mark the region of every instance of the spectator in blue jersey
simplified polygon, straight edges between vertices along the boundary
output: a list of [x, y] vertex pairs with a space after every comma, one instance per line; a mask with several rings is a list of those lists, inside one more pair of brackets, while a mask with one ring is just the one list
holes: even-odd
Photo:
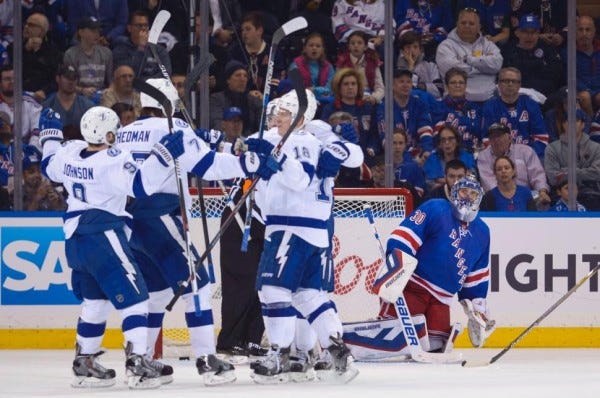
[[544, 123], [540, 105], [527, 95], [518, 93], [521, 86], [521, 74], [519, 70], [513, 67], [507, 67], [500, 70], [498, 74], [498, 94], [487, 101], [483, 106], [483, 117], [484, 145], [488, 145], [489, 141], [486, 132], [491, 124], [499, 123], [510, 127], [512, 142], [526, 144], [532, 147], [541, 160], [543, 158], [545, 149], [549, 140]]
[[444, 184], [428, 192], [425, 197], [425, 200], [439, 198], [451, 200], [451, 189], [454, 184], [455, 183], [462, 178], [466, 177], [467, 173], [467, 166], [459, 159], [454, 159], [446, 162], [444, 170]]
[[469, 80], [466, 93], [466, 99], [481, 102], [490, 98], [495, 90], [496, 75], [502, 64], [502, 56], [499, 49], [496, 45], [481, 34], [480, 18], [475, 9], [464, 9], [459, 12], [456, 28], [451, 31], [447, 39], [439, 44], [436, 54], [436, 62], [443, 76], [451, 67], [457, 67], [467, 72]]
[[[98, 20], [102, 24], [100, 42], [106, 46], [113, 46], [117, 38], [125, 34], [129, 14], [127, 2], [122, 0], [104, 0], [100, 1], [94, 0], [64, 0], [67, 13], [66, 19], [69, 25], [74, 28], [78, 26], [80, 22], [83, 18], [92, 16]], [[77, 32], [71, 31], [71, 35]]]
[[359, 140], [359, 144], [363, 150], [365, 162], [369, 165], [377, 154], [381, 152], [382, 148], [376, 129], [374, 108], [370, 104], [364, 103], [363, 98], [364, 89], [361, 77], [355, 69], [351, 68], [341, 68], [336, 71], [332, 83], [332, 88], [334, 95], [334, 101], [324, 106], [321, 116], [321, 120], [328, 121], [330, 116], [335, 112], [342, 111], [350, 113], [353, 117], [353, 123], [358, 133]]
[[527, 15], [522, 17], [518, 27], [515, 31], [517, 41], [511, 42], [503, 48], [502, 53], [504, 58], [503, 67], [511, 66], [516, 68], [521, 72], [522, 78], [522, 87], [533, 89], [541, 93], [546, 97], [550, 97], [564, 84], [565, 74], [560, 56], [556, 49], [544, 41], [540, 39], [540, 23], [538, 18], [534, 15]]
[[448, 161], [458, 159], [464, 163], [470, 173], [475, 174], [477, 169], [475, 160], [472, 153], [465, 150], [462, 146], [460, 134], [453, 126], [448, 124], [441, 129], [434, 139], [436, 143], [436, 148], [427, 159], [423, 166], [426, 182], [426, 188], [428, 192], [445, 184], [445, 172], [444, 174], [445, 165]]
[[463, 70], [458, 68], [450, 68], [446, 73], [444, 77], [444, 81], [446, 89], [446, 94], [431, 112], [432, 120], [434, 127], [434, 136], [447, 124], [452, 125], [460, 133], [464, 148], [474, 153], [483, 147], [481, 139], [482, 135], [482, 111], [479, 103], [466, 100], [466, 92], [468, 77], [467, 73]]
[[[413, 88], [413, 73], [406, 69], [395, 69], [393, 76], [393, 112], [394, 128], [399, 127], [406, 131], [408, 138], [407, 146], [408, 150], [418, 163], [423, 164], [433, 149], [432, 124], [429, 108], [418, 96], [410, 94]], [[377, 121], [379, 128], [379, 133], [382, 140], [385, 135], [385, 120], [384, 116], [385, 106], [385, 101], [377, 107]]]
[[477, 10], [480, 17], [482, 32], [487, 39], [499, 46], [506, 44], [510, 38], [511, 28], [511, 0], [464, 0], [463, 4], [464, 8], [472, 8]]
[[381, 46], [383, 42], [385, 34], [384, 26], [385, 18], [385, 5], [383, 0], [366, 0], [362, 1], [352, 0], [336, 0], [331, 13], [331, 23], [335, 39], [340, 43], [347, 43], [351, 34], [357, 31], [359, 31], [371, 37], [370, 42], [373, 48], [377, 48]]
[[440, 99], [444, 91], [443, 82], [438, 68], [435, 62], [425, 61], [420, 35], [412, 31], [403, 34], [399, 40], [398, 45], [400, 49], [400, 54], [397, 60], [397, 68], [402, 69], [407, 69], [413, 72], [413, 85], [417, 88], [430, 94], [436, 99]]
[[[569, 189], [568, 180], [566, 177], [561, 179], [555, 186], [554, 189], [555, 193], [558, 197], [557, 201], [550, 207], [549, 211], [555, 212], [559, 212], [570, 211], [568, 206], [569, 196]], [[582, 204], [576, 201], [575, 206], [575, 210], [578, 212], [585, 212], [588, 210]], [[576, 198], [578, 193], [578, 188], [576, 184], [573, 186], [575, 194]]]
[[[591, 16], [580, 16], [577, 21], [577, 26], [576, 43], [577, 47], [576, 56], [576, 69], [578, 98], [580, 99], [582, 109], [591, 116], [593, 115], [593, 110], [600, 107], [600, 39], [596, 39], [596, 29], [594, 21]], [[564, 63], [567, 60], [565, 48], [563, 59]]]
[[411, 30], [420, 34], [422, 38], [421, 41], [425, 50], [425, 56], [427, 60], [433, 60], [437, 46], [441, 42], [446, 39], [449, 33], [455, 26], [454, 22], [455, 20], [449, 0], [395, 0], [394, 18], [396, 25], [396, 31], [399, 39], [406, 32]]
[[408, 137], [406, 131], [400, 127], [396, 127], [394, 131], [392, 138], [394, 181], [410, 184], [417, 191], [418, 197], [414, 199], [420, 201], [425, 192], [425, 177], [421, 168], [412, 158], [410, 154], [407, 150]]
[[496, 158], [493, 168], [497, 183], [497, 186], [485, 193], [480, 207], [482, 211], [506, 211], [510, 212], [521, 211], [537, 211], [536, 204], [531, 191], [527, 187], [516, 184], [516, 168], [514, 163], [510, 157], [503, 155]]

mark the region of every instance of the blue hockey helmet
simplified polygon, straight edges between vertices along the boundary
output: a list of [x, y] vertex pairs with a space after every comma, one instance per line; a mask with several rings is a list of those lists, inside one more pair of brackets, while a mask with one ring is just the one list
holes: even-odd
[[467, 176], [458, 180], [451, 188], [450, 201], [453, 207], [453, 213], [455, 217], [464, 222], [470, 222], [474, 220], [478, 213], [480, 205], [484, 192], [476, 178], [472, 175], [467, 175]]

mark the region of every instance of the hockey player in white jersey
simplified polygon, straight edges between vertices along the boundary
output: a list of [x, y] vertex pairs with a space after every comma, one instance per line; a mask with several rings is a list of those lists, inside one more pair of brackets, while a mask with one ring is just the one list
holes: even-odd
[[63, 137], [60, 116], [50, 108], [45, 109], [40, 118], [40, 142], [43, 148], [42, 171], [51, 180], [62, 184], [68, 193], [68, 208], [64, 217], [65, 247], [68, 264], [72, 271], [72, 284], [75, 295], [82, 300], [81, 311], [77, 326], [76, 356], [73, 362], [74, 381], [72, 387], [107, 387], [115, 384], [115, 370], [102, 367], [96, 358], [104, 352], [99, 349], [110, 310], [114, 306], [123, 316], [122, 328], [126, 343], [126, 368], [129, 387], [133, 389], [155, 388], [160, 387], [159, 373], [145, 359], [147, 335], [148, 293], [146, 285], [127, 242], [125, 221], [129, 216], [125, 209], [127, 197], [144, 197], [153, 192], [172, 172], [172, 159], [168, 150], [159, 143], [154, 146], [145, 164], [140, 168], [129, 153], [109, 146], [107, 142], [113, 139], [119, 124], [118, 116], [108, 107], [92, 107], [81, 118], [81, 132], [85, 141], [75, 140], [61, 144]]
[[[186, 245], [176, 178], [175, 174], [160, 187], [159, 192], [149, 197], [132, 201], [127, 208], [133, 217], [130, 243], [148, 285], [150, 296], [148, 355], [152, 354], [163, 320], [166, 306], [181, 283], [187, 280], [190, 272], [186, 255]], [[199, 266], [197, 273], [197, 279], [200, 310], [196, 309], [191, 284], [183, 295], [185, 303], [185, 316], [196, 361], [197, 371], [203, 376], [205, 385], [213, 385], [233, 382], [236, 378], [233, 365], [215, 357], [214, 327], [211, 303], [211, 293], [208, 274], [204, 266]], [[231, 154], [214, 152], [204, 141], [205, 135], [200, 139], [186, 122], [177, 118], [172, 118], [175, 132], [171, 138], [180, 142], [185, 151], [178, 161], [183, 174], [181, 181], [187, 210], [190, 203], [186, 171], [208, 180], [227, 179], [246, 176], [242, 162], [256, 160], [260, 162], [255, 154], [248, 153], [239, 158]], [[142, 117], [117, 132], [115, 146], [131, 152], [139, 163], [144, 163], [154, 143], [170, 134], [168, 122], [163, 107], [155, 99], [142, 92]], [[150, 79], [146, 82], [162, 91], [172, 103], [172, 108], [176, 110], [179, 99], [175, 88], [168, 79]], [[163, 382], [171, 382], [173, 368], [155, 361], [151, 362], [161, 369]], [[198, 254], [192, 245], [191, 250], [194, 264], [199, 260]]]
[[[323, 143], [302, 128], [314, 115], [309, 96], [309, 107], [296, 130], [291, 134], [283, 146], [280, 155], [275, 161], [280, 171], [271, 177], [260, 189], [261, 197], [259, 204], [266, 222], [265, 245], [258, 271], [257, 287], [263, 308], [263, 317], [268, 338], [272, 346], [267, 358], [254, 366], [252, 377], [258, 383], [274, 383], [290, 381], [290, 350], [294, 337], [297, 310], [309, 321], [317, 335], [319, 343], [324, 350], [322, 360], [315, 369], [320, 379], [334, 378], [343, 381], [349, 381], [359, 373], [349, 362], [349, 351], [341, 340], [342, 327], [341, 322], [327, 295], [322, 293], [323, 281], [322, 275], [326, 266], [326, 250], [329, 240], [327, 226], [332, 204], [332, 195], [316, 172]], [[298, 113], [298, 100], [295, 92], [290, 92], [279, 98], [277, 115], [278, 121], [277, 135], [273, 129], [266, 132], [263, 139], [250, 139], [246, 141], [250, 150], [269, 155]], [[348, 158], [348, 152], [340, 148], [330, 149], [335, 153], [334, 157]]]

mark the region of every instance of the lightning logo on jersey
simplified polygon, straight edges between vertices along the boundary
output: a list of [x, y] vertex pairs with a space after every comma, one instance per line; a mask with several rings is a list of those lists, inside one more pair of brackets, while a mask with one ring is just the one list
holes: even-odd
[[289, 241], [292, 235], [290, 232], [285, 232], [280, 245], [279, 245], [276, 257], [279, 267], [278, 275], [276, 276], [280, 277], [283, 271], [288, 258], [287, 254], [290, 247], [289, 245]]

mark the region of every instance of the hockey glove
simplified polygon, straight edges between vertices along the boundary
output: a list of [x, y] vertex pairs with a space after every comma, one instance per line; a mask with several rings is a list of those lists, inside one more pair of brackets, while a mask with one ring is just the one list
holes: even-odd
[[279, 164], [274, 157], [249, 151], [244, 153], [240, 157], [240, 164], [245, 174], [250, 178], [252, 178], [257, 175], [264, 180], [268, 180], [279, 170], [281, 170], [281, 165], [285, 159], [285, 154], [283, 161]]
[[173, 162], [173, 158], [176, 158], [180, 156], [184, 153], [183, 138], [183, 132], [180, 130], [174, 133], [164, 136], [159, 142], [153, 146], [152, 153], [157, 157], [159, 161], [163, 166], [167, 167]]
[[340, 141], [338, 141], [325, 145], [322, 150], [319, 159], [316, 172], [317, 176], [322, 179], [328, 177], [335, 177], [339, 171], [342, 164], [349, 156], [350, 152], [346, 145]]
[[473, 346], [478, 348], [482, 347], [485, 341], [495, 329], [497, 323], [493, 320], [489, 319], [489, 313], [486, 307], [486, 299], [482, 298], [476, 298], [472, 300], [467, 299], [459, 300], [465, 313], [468, 317], [468, 331], [470, 340]]
[[194, 130], [195, 134], [201, 139], [209, 145], [210, 149], [214, 151], [218, 151], [223, 140], [224, 136], [222, 132], [214, 129], [203, 129], [199, 128]]
[[333, 131], [339, 136], [345, 140], [349, 142], [357, 145], [359, 141], [358, 136], [356, 129], [352, 123], [348, 122], [345, 122], [337, 124], [333, 127]]
[[63, 131], [62, 133], [63, 125], [61, 119], [60, 114], [56, 112], [51, 108], [48, 107], [43, 109], [40, 115], [39, 122], [39, 136], [40, 144], [43, 148], [44, 143], [49, 140], [58, 141], [63, 141]]
[[260, 154], [269, 155], [272, 153], [274, 146], [273, 144], [266, 140], [257, 138], [248, 138], [245, 142], [247, 146], [249, 151], [255, 152]]

